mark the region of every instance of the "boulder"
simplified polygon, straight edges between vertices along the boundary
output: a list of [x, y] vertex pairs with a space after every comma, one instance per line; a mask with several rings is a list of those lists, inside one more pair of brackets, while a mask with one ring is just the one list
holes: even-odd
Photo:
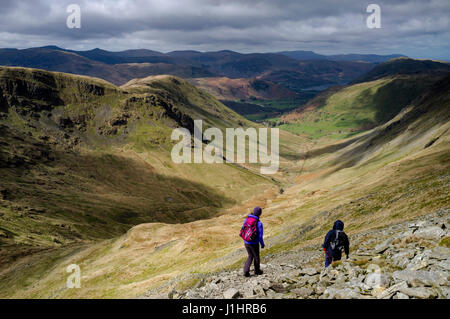
[[274, 283], [270, 286], [270, 290], [271, 289], [277, 293], [283, 293], [287, 291], [287, 288], [283, 285], [278, 283]]
[[446, 286], [442, 287], [440, 287], [440, 289], [442, 297], [446, 299], [450, 299], [450, 287]]
[[402, 293], [410, 297], [422, 299], [433, 299], [437, 297], [437, 292], [430, 288], [422, 287], [412, 288], [404, 287], [399, 291]]
[[244, 298], [250, 298], [254, 296], [255, 295], [254, 290], [254, 289], [250, 287], [246, 287], [248, 288], [244, 289], [243, 294]]
[[390, 238], [388, 239], [382, 243], [378, 244], [374, 249], [377, 254], [382, 254], [388, 249], [389, 249], [393, 240], [393, 238]]
[[255, 294], [259, 297], [265, 297], [266, 295], [264, 289], [260, 286], [258, 286], [254, 288], [254, 290]]
[[313, 276], [309, 276], [305, 277], [307, 278], [307, 283], [312, 285], [313, 284], [317, 283], [319, 280], [319, 275], [315, 275]]
[[321, 295], [325, 292], [326, 288], [325, 286], [321, 285], [317, 285], [315, 289], [315, 292], [317, 295]]
[[339, 288], [328, 287], [325, 291], [324, 290], [323, 296], [328, 299], [357, 299], [361, 298], [361, 294], [359, 294], [359, 292], [354, 289], [348, 288], [339, 289]]
[[392, 274], [395, 281], [406, 281], [409, 285], [413, 287], [430, 286], [434, 286], [445, 285], [447, 282], [447, 275], [443, 272], [429, 271], [421, 270], [423, 271], [404, 270], [400, 271], [396, 271]]
[[317, 269], [313, 268], [304, 268], [299, 271], [300, 275], [307, 275], [312, 276], [320, 273]]
[[398, 292], [394, 295], [393, 299], [409, 299], [409, 296], [400, 292]]
[[406, 268], [409, 270], [419, 270], [425, 268], [429, 265], [429, 256], [431, 253], [431, 251], [426, 251], [428, 252], [419, 253], [408, 263]]
[[440, 246], [436, 246], [438, 247], [433, 248], [431, 252], [430, 257], [431, 258], [439, 260], [444, 260], [450, 258], [450, 249], [446, 247]]
[[393, 265], [397, 267], [404, 268], [407, 266], [410, 261], [410, 259], [414, 258], [416, 251], [414, 250], [406, 250], [395, 254], [391, 257], [391, 261]]
[[390, 299], [393, 295], [399, 291], [401, 291], [401, 289], [408, 288], [406, 281], [404, 281], [390, 287], [382, 292], [376, 296], [379, 299]]
[[240, 292], [236, 289], [234, 288], [230, 288], [223, 293], [223, 297], [226, 299], [235, 299], [239, 297], [240, 296]]
[[418, 230], [413, 233], [415, 237], [420, 238], [432, 240], [438, 240], [445, 235], [446, 232], [441, 227], [437, 226], [432, 226], [428, 227], [420, 228]]
[[314, 293], [314, 290], [310, 288], [303, 287], [301, 288], [296, 288], [291, 291], [291, 292], [295, 293], [298, 298], [306, 298], [310, 296]]
[[447, 260], [444, 260], [438, 263], [437, 265], [441, 268], [447, 271], [450, 271], [450, 259], [445, 259]]

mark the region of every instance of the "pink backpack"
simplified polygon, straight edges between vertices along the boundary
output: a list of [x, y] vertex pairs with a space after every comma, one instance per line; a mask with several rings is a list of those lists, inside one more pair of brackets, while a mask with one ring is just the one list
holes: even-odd
[[242, 237], [245, 241], [249, 242], [253, 241], [257, 238], [258, 232], [257, 223], [258, 225], [258, 219], [250, 217], [248, 217], [241, 229], [240, 233], [240, 237]]

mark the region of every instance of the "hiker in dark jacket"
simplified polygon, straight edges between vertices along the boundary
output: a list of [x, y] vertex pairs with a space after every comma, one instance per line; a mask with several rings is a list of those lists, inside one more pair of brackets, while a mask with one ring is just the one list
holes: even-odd
[[[250, 266], [254, 260], [254, 265], [255, 275], [260, 275], [263, 273], [260, 268], [259, 244], [261, 244], [261, 248], [264, 248], [265, 246], [263, 239], [263, 225], [259, 219], [262, 213], [262, 209], [259, 207], [255, 207], [253, 210], [253, 214], [248, 215], [244, 222], [243, 228], [247, 221], [257, 222], [257, 231], [258, 233], [256, 239], [252, 241], [248, 241], [244, 240], [245, 245], [248, 255], [248, 257], [244, 265], [244, 276], [250, 276]], [[249, 219], [255, 219], [258, 221], [252, 221]]]
[[322, 246], [325, 253], [325, 267], [327, 267], [334, 261], [341, 260], [341, 255], [342, 249], [344, 250], [348, 260], [349, 256], [349, 241], [347, 235], [343, 232], [344, 224], [341, 220], [337, 220], [333, 225], [333, 229], [328, 232], [325, 238], [324, 242]]

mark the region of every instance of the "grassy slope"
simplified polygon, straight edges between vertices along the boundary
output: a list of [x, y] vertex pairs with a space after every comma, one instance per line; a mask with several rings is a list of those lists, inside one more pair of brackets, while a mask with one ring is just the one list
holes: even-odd
[[[153, 223], [136, 226], [119, 238], [102, 242], [67, 255], [52, 253], [54, 259], [42, 258], [23, 260], [3, 273], [2, 296], [27, 297], [133, 297], [143, 293], [150, 287], [159, 285], [171, 278], [197, 272], [212, 271], [226, 267], [239, 267], [245, 256], [237, 233], [246, 209], [258, 204], [264, 207], [263, 218], [268, 249], [262, 255], [313, 243], [319, 243], [323, 235], [336, 218], [344, 219], [347, 232], [352, 235], [364, 230], [382, 226], [449, 206], [450, 200], [447, 190], [449, 186], [449, 107], [450, 77], [430, 89], [428, 93], [415, 100], [412, 105], [386, 124], [351, 139], [310, 151], [305, 165], [292, 166], [289, 171], [294, 174], [295, 185], [277, 197], [269, 192], [229, 209], [226, 214], [207, 220], [203, 220], [181, 225]], [[65, 289], [65, 266], [74, 262], [82, 266], [82, 289]], [[38, 280], [32, 280], [37, 273], [45, 268], [47, 272]], [[196, 283], [188, 277], [187, 281], [179, 281], [179, 285], [190, 285]]]
[[303, 134], [313, 139], [325, 138], [330, 139], [342, 139], [364, 131], [386, 122], [392, 118], [437, 79], [435, 76], [401, 76], [389, 77], [369, 82], [364, 82], [339, 89], [334, 88], [322, 93], [302, 108], [282, 117], [283, 123], [280, 128], [299, 134]]
[[[40, 260], [40, 254], [65, 254], [66, 249], [123, 234], [134, 225], [149, 222], [184, 223], [223, 213], [225, 209], [267, 190], [278, 190], [278, 181], [258, 174], [256, 165], [243, 167], [230, 164], [174, 164], [170, 157], [172, 129], [186, 123], [187, 118], [204, 119], [206, 126], [233, 127], [254, 125], [226, 107], [211, 96], [195, 88], [179, 78], [164, 76], [137, 80], [119, 88], [103, 80], [31, 69], [1, 67], [0, 72], [0, 173], [0, 269], [4, 269], [11, 263], [31, 253], [37, 253], [25, 258], [37, 258], [40, 265], [54, 259]], [[281, 136], [281, 153], [288, 157], [299, 153], [301, 140], [283, 132]], [[15, 290], [11, 282], [2, 277], [2, 292], [6, 285]], [[281, 171], [275, 178], [283, 178]]]

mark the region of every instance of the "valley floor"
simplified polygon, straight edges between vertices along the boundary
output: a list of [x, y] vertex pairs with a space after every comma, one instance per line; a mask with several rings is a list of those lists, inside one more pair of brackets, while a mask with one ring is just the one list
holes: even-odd
[[[115, 221], [122, 228], [111, 236], [69, 244], [58, 242], [41, 230], [29, 239], [29, 231], [22, 226], [23, 216], [17, 217], [16, 210], [6, 210], [2, 219], [11, 222], [25, 243], [37, 239], [51, 243], [51, 248], [25, 256], [19, 252], [16, 258], [0, 266], [0, 298], [135, 298], [139, 297], [206, 298], [261, 297], [286, 298], [344, 298], [387, 297], [448, 298], [450, 177], [450, 120], [448, 91], [450, 77], [428, 94], [381, 126], [331, 145], [318, 145], [303, 154], [293, 137], [281, 141], [281, 146], [290, 145], [284, 155], [279, 174], [285, 177], [282, 185], [274, 179], [253, 174], [250, 170], [218, 164], [214, 166], [174, 166], [159, 153], [135, 158], [136, 165], [130, 165], [126, 158], [115, 156], [102, 157], [87, 169], [79, 168], [84, 193], [94, 193], [89, 171], [107, 167], [98, 185], [107, 185], [124, 199], [124, 209], [132, 204], [141, 206], [142, 212], [157, 213], [172, 209], [173, 221], [137, 218], [126, 224], [119, 218]], [[265, 275], [244, 280], [240, 272], [246, 255], [238, 234], [244, 218], [254, 206], [262, 207], [266, 247], [262, 252]], [[351, 258], [323, 271], [320, 245], [326, 233], [336, 219], [344, 220], [346, 233], [351, 237]], [[95, 235], [106, 223], [94, 216], [72, 212], [70, 218], [82, 216], [87, 230]], [[81, 270], [81, 288], [67, 289], [67, 266], [77, 264]], [[171, 172], [171, 176], [184, 176], [187, 181], [194, 175], [196, 183], [181, 184], [178, 178], [169, 185], [158, 173], [146, 178], [150, 170]], [[213, 187], [234, 200], [217, 206], [217, 197], [211, 197], [200, 185]], [[198, 213], [197, 208], [209, 207], [199, 217], [180, 220], [180, 208], [184, 208], [191, 202], [193, 212]], [[65, 223], [49, 223], [41, 217], [40, 224], [68, 231]], [[108, 196], [112, 190], [103, 188], [104, 202], [115, 207]], [[72, 206], [85, 196], [70, 198], [65, 205]], [[74, 177], [58, 178], [65, 185], [72, 185]], [[11, 185], [17, 186], [16, 171], [11, 171]], [[110, 218], [107, 210], [97, 209], [98, 216]], [[40, 217], [34, 213], [24, 216], [33, 221]], [[380, 269], [381, 273], [369, 274], [368, 269]], [[16, 246], [2, 245], [4, 249], [17, 250]], [[134, 195], [137, 180], [140, 197]], [[59, 168], [49, 173], [59, 176]], [[117, 213], [117, 217], [124, 217], [125, 211]], [[30, 186], [27, 179], [20, 185]], [[130, 171], [136, 178], [130, 180]], [[123, 185], [129, 186], [125, 194]]]

